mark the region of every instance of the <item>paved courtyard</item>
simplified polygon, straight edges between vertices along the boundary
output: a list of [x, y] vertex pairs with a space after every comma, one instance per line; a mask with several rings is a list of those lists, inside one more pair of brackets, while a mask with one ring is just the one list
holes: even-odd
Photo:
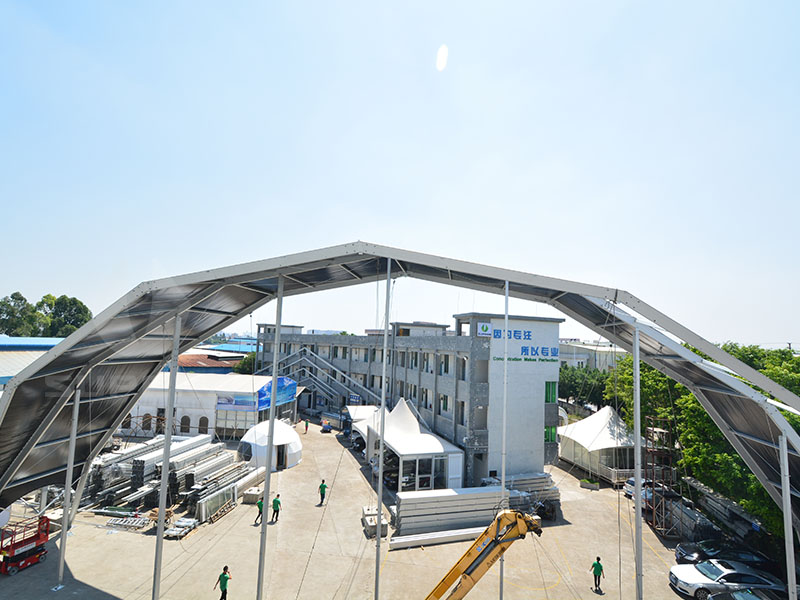
[[[298, 466], [273, 476], [272, 491], [282, 494], [283, 508], [279, 522], [268, 526], [267, 598], [276, 599], [372, 599], [374, 581], [375, 541], [365, 538], [360, 523], [361, 507], [375, 502], [367, 471], [337, 437], [322, 433], [312, 424], [307, 435], [300, 436], [304, 444], [303, 460]], [[592, 577], [588, 570], [595, 556], [600, 555], [606, 571], [603, 590], [606, 597], [626, 599], [635, 597], [631, 502], [610, 487], [591, 492], [578, 487], [579, 476], [553, 466], [551, 472], [562, 493], [562, 519], [544, 523], [544, 535], [516, 542], [505, 555], [505, 599], [589, 599], [598, 596], [591, 589]], [[68, 598], [142, 600], [151, 597], [155, 535], [106, 529], [107, 517], [80, 515], [68, 540], [66, 586], [59, 592], [50, 591], [57, 581], [58, 551], [51, 541], [48, 561], [0, 581], [0, 598], [41, 599]], [[182, 541], [165, 540], [161, 597], [170, 600], [219, 597], [212, 589], [222, 566], [228, 564], [232, 572], [229, 599], [255, 598], [260, 528], [252, 525], [256, 510], [252, 505], [240, 505], [216, 523], [203, 526]], [[388, 542], [381, 547], [381, 599], [424, 598], [470, 544], [466, 542], [388, 552]], [[673, 551], [644, 525], [644, 572], [645, 596], [648, 600], [677, 599], [667, 583], [667, 572], [673, 563]], [[500, 570], [495, 566], [470, 594], [470, 598], [497, 598]], [[317, 486], [323, 477], [330, 485], [325, 506], [318, 507]]]

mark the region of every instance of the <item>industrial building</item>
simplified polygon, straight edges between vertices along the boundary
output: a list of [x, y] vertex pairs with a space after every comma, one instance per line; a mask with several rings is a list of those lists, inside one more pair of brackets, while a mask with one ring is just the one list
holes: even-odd
[[[391, 324], [388, 363], [388, 406], [394, 407], [401, 398], [407, 399], [429, 430], [464, 452], [464, 480], [459, 486], [480, 485], [482, 478], [497, 476], [500, 471], [504, 334], [508, 341], [508, 474], [542, 472], [545, 464], [557, 460], [559, 344], [558, 332], [560, 319], [509, 315], [508, 331], [504, 329], [504, 315], [481, 313], [454, 314], [455, 328], [450, 332], [447, 325], [424, 322], [399, 322]], [[306, 386], [306, 393], [298, 398], [301, 410], [340, 413], [346, 404], [375, 404], [380, 393], [383, 355], [382, 335], [351, 336], [303, 334], [301, 326], [281, 327], [280, 374], [292, 376]], [[259, 325], [257, 363], [262, 372], [269, 371], [273, 358], [274, 325]]]
[[[182, 434], [215, 434], [218, 439], [239, 440], [246, 431], [265, 419], [271, 390], [271, 378], [253, 375], [190, 373], [178, 372], [176, 379], [176, 395], [174, 409], [175, 431]], [[121, 433], [134, 437], [146, 437], [162, 433], [169, 385], [169, 371], [162, 371], [153, 379], [132, 410], [123, 420], [120, 427]], [[295, 382], [281, 377], [278, 388], [277, 417], [294, 421], [296, 417]]]

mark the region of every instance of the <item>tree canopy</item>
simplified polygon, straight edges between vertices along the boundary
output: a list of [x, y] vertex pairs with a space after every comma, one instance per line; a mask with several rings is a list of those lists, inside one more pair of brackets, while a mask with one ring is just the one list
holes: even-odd
[[85, 304], [78, 299], [64, 295], [57, 297], [51, 294], [44, 295], [41, 300], [34, 305], [29, 302], [20, 292], [15, 292], [8, 296], [0, 299], [0, 333], [12, 336], [27, 337], [66, 337], [92, 318], [92, 313]]
[[235, 373], [244, 374], [253, 374], [254, 370], [256, 352], [250, 352], [240, 361], [234, 365], [233, 370]]

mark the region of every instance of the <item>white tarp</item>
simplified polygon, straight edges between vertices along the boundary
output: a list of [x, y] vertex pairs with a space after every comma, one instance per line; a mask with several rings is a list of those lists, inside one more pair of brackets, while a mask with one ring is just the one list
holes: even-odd
[[[391, 412], [386, 416], [385, 435], [385, 443], [399, 456], [413, 455], [412, 456], [443, 454], [463, 454], [462, 450], [431, 432], [425, 426], [420, 423], [408, 405], [406, 399], [401, 399]], [[380, 424], [380, 414], [376, 413], [372, 422], [368, 420], [357, 423], [355, 427], [366, 423], [371, 435], [378, 439]]]
[[[302, 443], [299, 436], [293, 427], [281, 421], [275, 420], [272, 465], [271, 471], [275, 471], [277, 467], [277, 451], [279, 446], [286, 446], [286, 468], [293, 467], [302, 460]], [[252, 457], [249, 462], [253, 466], [264, 466], [266, 462], [269, 421], [264, 421], [249, 429], [241, 439], [241, 443], [250, 443], [252, 450]]]
[[378, 407], [371, 405], [348, 405], [344, 407], [348, 412], [353, 423], [366, 420], [372, 417], [378, 411]]
[[612, 407], [606, 406], [591, 416], [569, 425], [558, 427], [558, 433], [561, 438], [568, 438], [591, 452], [608, 448], [625, 448], [634, 446], [634, 437], [628, 430], [626, 425]]

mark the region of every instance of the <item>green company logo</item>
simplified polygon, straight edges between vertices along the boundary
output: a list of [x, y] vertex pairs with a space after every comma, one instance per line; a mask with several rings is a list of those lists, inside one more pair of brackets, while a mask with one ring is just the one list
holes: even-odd
[[491, 323], [485, 322], [479, 322], [477, 325], [477, 337], [492, 337], [492, 328]]

